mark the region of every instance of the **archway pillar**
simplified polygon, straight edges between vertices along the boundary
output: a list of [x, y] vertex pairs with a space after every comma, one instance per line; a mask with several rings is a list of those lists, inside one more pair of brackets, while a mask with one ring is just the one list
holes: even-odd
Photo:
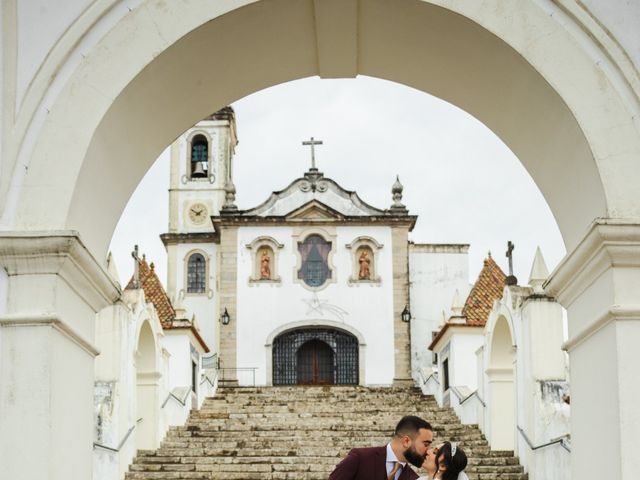
[[0, 263], [4, 270], [1, 281], [6, 284], [7, 302], [0, 318], [0, 462], [5, 478], [36, 478], [44, 480], [61, 480], [71, 478], [92, 478], [94, 359], [98, 352], [93, 344], [95, 316], [97, 311], [114, 302], [120, 296], [120, 290], [73, 232], [4, 233], [0, 235]]
[[[570, 354], [571, 368], [571, 393], [572, 479], [593, 480], [607, 477], [628, 480], [636, 478], [640, 463], [635, 446], [640, 435], [640, 385], [638, 381], [637, 367], [640, 362], [640, 257], [640, 224], [638, 220], [598, 219], [590, 227], [585, 237], [555, 270], [545, 286], [548, 293], [555, 296], [568, 310], [569, 335], [564, 347]], [[607, 458], [607, 462], [593, 462], [593, 453], [596, 446], [599, 458]]]
[[486, 370], [487, 378], [488, 376], [489, 399], [491, 403], [490, 416], [488, 423], [489, 442], [492, 450], [514, 450], [515, 439], [514, 436], [514, 427], [516, 423], [515, 414], [515, 401], [514, 373], [512, 367], [506, 368], [493, 367]]

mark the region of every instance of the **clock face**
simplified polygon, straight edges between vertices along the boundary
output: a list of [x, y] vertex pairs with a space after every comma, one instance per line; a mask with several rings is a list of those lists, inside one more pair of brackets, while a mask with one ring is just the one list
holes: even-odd
[[199, 203], [195, 203], [189, 207], [188, 214], [190, 220], [195, 224], [201, 224], [205, 222], [208, 215], [208, 211], [206, 205]]

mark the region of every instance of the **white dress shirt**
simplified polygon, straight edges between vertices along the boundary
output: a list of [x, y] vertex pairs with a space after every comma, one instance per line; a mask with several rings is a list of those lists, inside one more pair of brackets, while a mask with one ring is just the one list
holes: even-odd
[[406, 462], [400, 462], [397, 458], [392, 449], [390, 444], [387, 444], [386, 451], [386, 468], [387, 476], [390, 474], [396, 462], [401, 464], [402, 468], [397, 471], [394, 478], [398, 480], [403, 470], [406, 466]]

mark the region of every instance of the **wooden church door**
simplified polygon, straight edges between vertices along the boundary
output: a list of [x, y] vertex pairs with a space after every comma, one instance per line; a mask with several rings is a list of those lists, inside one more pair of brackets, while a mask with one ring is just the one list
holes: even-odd
[[297, 384], [306, 384], [321, 385], [334, 384], [334, 353], [331, 347], [325, 342], [318, 340], [312, 340], [303, 344], [299, 349], [297, 353]]

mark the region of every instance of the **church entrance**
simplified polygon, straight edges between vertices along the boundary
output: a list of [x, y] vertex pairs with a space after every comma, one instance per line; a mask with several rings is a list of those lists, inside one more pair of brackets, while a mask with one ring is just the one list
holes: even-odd
[[336, 329], [321, 328], [290, 330], [275, 338], [273, 344], [273, 385], [357, 385], [359, 381], [358, 341], [353, 335]]
[[311, 340], [302, 345], [298, 350], [297, 355], [297, 384], [334, 384], [334, 356], [333, 351], [329, 345], [322, 341], [316, 340]]

